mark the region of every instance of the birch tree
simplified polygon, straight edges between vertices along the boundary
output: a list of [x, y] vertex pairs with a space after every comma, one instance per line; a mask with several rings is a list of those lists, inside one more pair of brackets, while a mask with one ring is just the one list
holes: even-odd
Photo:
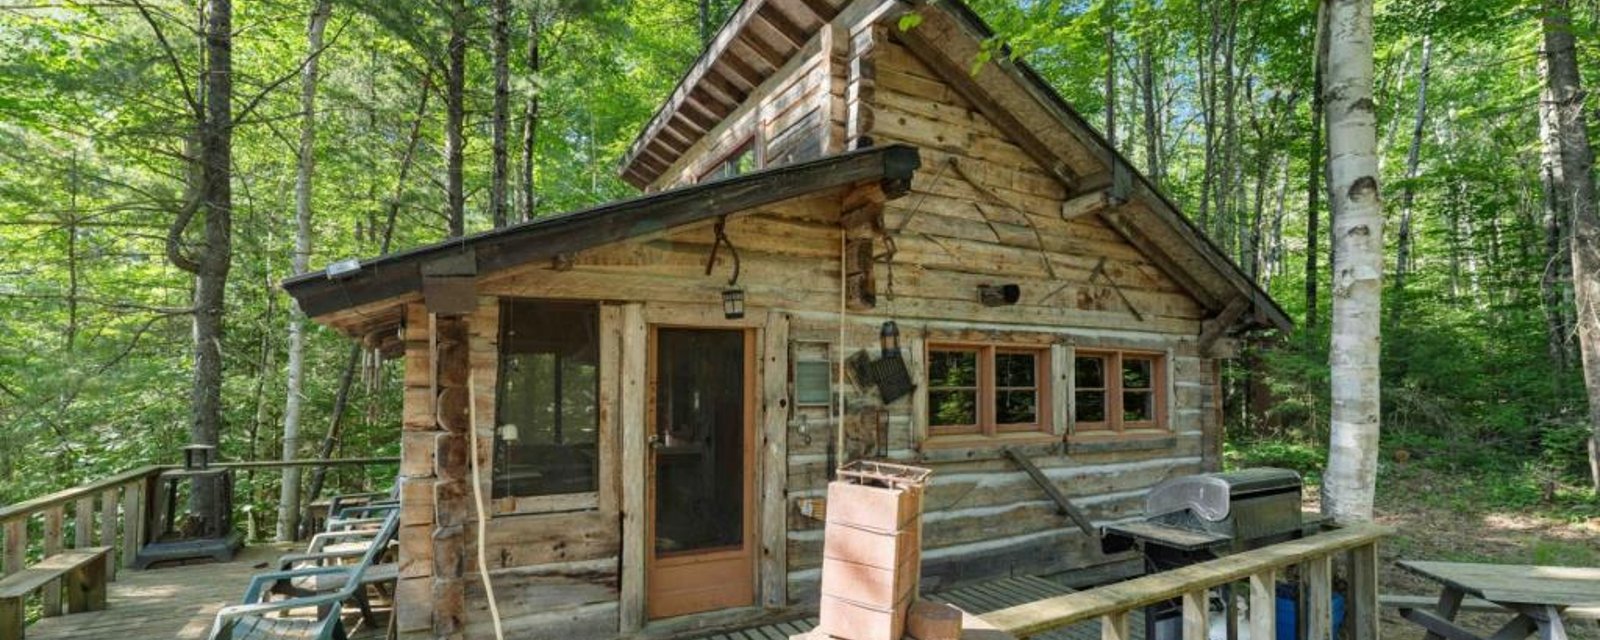
[[1330, 361], [1331, 369], [1331, 423], [1329, 459], [1323, 485], [1322, 512], [1337, 522], [1369, 521], [1372, 517], [1380, 430], [1379, 355], [1383, 249], [1383, 216], [1377, 174], [1377, 154], [1373, 81], [1373, 0], [1325, 0], [1329, 36], [1324, 102], [1328, 135], [1329, 196], [1334, 240]]
[[[319, 68], [319, 53], [323, 46], [324, 31], [331, 12], [330, 0], [314, 0], [307, 28], [307, 60], [301, 72], [300, 100], [301, 118], [295, 191], [296, 219], [295, 248], [292, 263], [294, 274], [308, 271], [312, 244], [312, 186], [315, 163], [316, 113], [315, 102]], [[288, 350], [285, 410], [283, 421], [282, 456], [284, 462], [298, 458], [299, 440], [303, 392], [306, 317], [296, 308], [291, 314], [288, 332]], [[276, 536], [279, 541], [289, 541], [296, 537], [301, 487], [301, 471], [299, 467], [289, 466], [284, 469], [281, 483]]]
[[1544, 0], [1542, 23], [1546, 79], [1556, 118], [1556, 135], [1545, 139], [1559, 144], [1561, 170], [1555, 178], [1555, 190], [1566, 196], [1571, 222], [1571, 255], [1577, 326], [1585, 388], [1588, 396], [1589, 416], [1593, 431], [1588, 443], [1591, 483], [1600, 492], [1600, 212], [1597, 208], [1597, 191], [1593, 172], [1594, 156], [1588, 138], [1584, 99], [1573, 32], [1570, 0]]

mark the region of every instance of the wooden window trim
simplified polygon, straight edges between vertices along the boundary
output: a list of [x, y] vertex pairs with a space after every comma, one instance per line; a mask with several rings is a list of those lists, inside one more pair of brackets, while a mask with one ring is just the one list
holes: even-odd
[[[1055, 438], [1048, 412], [1051, 405], [1050, 370], [1051, 352], [1049, 347], [1033, 344], [944, 341], [927, 341], [923, 350], [924, 374], [931, 367], [933, 351], [973, 352], [977, 354], [977, 425], [935, 425], [925, 411], [919, 418], [925, 420], [929, 442], [937, 444], [963, 444], [992, 441], [998, 439], [1025, 441]], [[1035, 421], [1030, 423], [998, 424], [996, 357], [1000, 353], [1030, 354], [1035, 359]], [[930, 393], [933, 389], [931, 380], [927, 386]], [[939, 387], [966, 389], [972, 387]]]
[[[1156, 351], [1076, 348], [1068, 359], [1071, 372], [1070, 408], [1068, 415], [1070, 425], [1069, 440], [1091, 440], [1157, 438], [1170, 436], [1172, 432], [1168, 414], [1168, 400], [1170, 396], [1170, 383], [1167, 370], [1168, 354]], [[1123, 419], [1124, 409], [1123, 362], [1125, 357], [1151, 361], [1151, 386], [1147, 389], [1152, 395], [1153, 420], [1128, 422]], [[1076, 359], [1086, 357], [1102, 358], [1106, 362], [1104, 387], [1084, 388], [1076, 384]], [[1105, 397], [1105, 420], [1091, 422], [1077, 420], [1077, 394], [1086, 391], [1100, 391]], [[1134, 389], [1135, 393], [1146, 389]]]

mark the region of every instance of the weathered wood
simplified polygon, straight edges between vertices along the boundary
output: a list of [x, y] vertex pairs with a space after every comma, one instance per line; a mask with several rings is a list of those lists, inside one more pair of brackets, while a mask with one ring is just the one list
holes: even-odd
[[[1449, 640], [1485, 640], [1481, 636], [1466, 630], [1429, 611], [1418, 609], [1401, 608], [1400, 613], [1403, 618], [1423, 627], [1426, 631], [1426, 638], [1445, 638]], [[1518, 638], [1527, 636], [1524, 631]]]
[[[1207, 640], [1209, 636], [1209, 591], [1203, 589], [1196, 591], [1190, 591], [1183, 594], [1181, 606], [1182, 624], [1182, 640]], [[1330, 640], [1325, 637], [1318, 640]]]
[[623, 532], [621, 586], [619, 613], [620, 633], [627, 634], [642, 628], [645, 620], [645, 572], [649, 541], [646, 535], [646, 478], [648, 426], [645, 422], [648, 384], [648, 371], [646, 353], [648, 340], [642, 304], [634, 303], [623, 306], [621, 343], [622, 355], [621, 377], [622, 469], [622, 528]]
[[1128, 611], [1109, 613], [1101, 617], [1100, 623], [1102, 640], [1133, 640], [1129, 624], [1130, 616]]
[[1352, 639], [1357, 640], [1377, 640], [1380, 636], [1379, 626], [1378, 587], [1379, 574], [1377, 544], [1378, 538], [1374, 538], [1369, 543], [1353, 547], [1349, 554], [1350, 568], [1348, 574], [1349, 592], [1346, 604], [1347, 616], [1352, 625]]
[[1202, 330], [1197, 342], [1202, 354], [1209, 354], [1219, 338], [1223, 337], [1226, 333], [1250, 307], [1249, 300], [1238, 298], [1229, 303], [1222, 311], [1214, 317], [1202, 322]]
[[1268, 638], [1275, 637], [1276, 629], [1276, 573], [1272, 568], [1252, 574], [1249, 578], [1249, 629], [1252, 638]]
[[622, 479], [621, 458], [622, 415], [620, 410], [622, 390], [621, 383], [623, 312], [622, 305], [606, 304], [600, 308], [599, 373], [599, 461], [601, 472], [598, 505], [601, 511], [611, 514], [614, 522], [622, 508], [621, 483]]
[[80, 498], [75, 504], [73, 522], [74, 539], [73, 548], [85, 548], [93, 545], [94, 517], [94, 496]]
[[1345, 528], [1107, 586], [1009, 608], [986, 615], [985, 619], [1002, 631], [1018, 636], [1029, 636], [1119, 611], [1123, 611], [1178, 597], [1187, 592], [1209, 588], [1247, 578], [1260, 572], [1294, 564], [1309, 558], [1328, 555], [1351, 549], [1373, 549], [1375, 541], [1391, 534], [1391, 529], [1375, 525], [1353, 525]]
[[119, 564], [116, 557], [118, 522], [118, 504], [119, 494], [117, 488], [110, 488], [100, 494], [100, 516], [99, 545], [112, 548], [106, 558], [106, 572], [109, 580], [115, 580]]
[[65, 504], [86, 496], [93, 495], [109, 488], [113, 488], [153, 477], [172, 467], [161, 465], [147, 465], [95, 481], [10, 505], [0, 508], [0, 522], [6, 522], [17, 517], [23, 517], [43, 511], [49, 507]]
[[763, 333], [760, 376], [762, 381], [761, 407], [762, 411], [760, 470], [761, 493], [760, 501], [761, 553], [759, 567], [761, 600], [766, 607], [777, 608], [787, 606], [787, 486], [788, 456], [787, 437], [790, 412], [788, 386], [789, 358], [789, 319], [786, 314], [770, 310]]
[[123, 568], [130, 568], [134, 566], [137, 553], [143, 544], [144, 522], [146, 514], [145, 493], [145, 482], [135, 482], [123, 487], [123, 506], [121, 554]]
[[1581, 606], [1600, 602], [1600, 567], [1565, 567], [1405, 560], [1396, 564], [1403, 570], [1457, 589], [1466, 594], [1494, 602], [1518, 602], [1548, 604], [1560, 606]]
[[1301, 572], [1305, 603], [1304, 626], [1306, 633], [1306, 640], [1330, 640], [1332, 632], [1332, 556], [1311, 559], [1301, 565]]
[[1003, 452], [1023, 469], [1057, 506], [1058, 513], [1068, 516], [1085, 535], [1096, 536], [1097, 531], [1086, 515], [1064, 495], [1058, 486], [1049, 478], [1027, 457], [1014, 448], [1006, 447]]
[[[56, 556], [64, 550], [64, 505], [55, 505], [45, 510], [43, 520], [43, 552], [46, 559]], [[57, 579], [46, 585], [43, 592], [43, 616], [48, 617], [61, 615], [61, 581]]]
[[5, 521], [4, 574], [9, 575], [16, 573], [24, 568], [27, 543], [27, 520], [24, 516]]

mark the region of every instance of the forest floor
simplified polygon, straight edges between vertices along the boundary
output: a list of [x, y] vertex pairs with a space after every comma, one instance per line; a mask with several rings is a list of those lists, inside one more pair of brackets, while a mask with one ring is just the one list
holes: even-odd
[[[1398, 534], [1380, 546], [1380, 586], [1382, 593], [1436, 596], [1439, 586], [1400, 570], [1394, 563], [1402, 559], [1600, 567], [1600, 519], [1587, 510], [1575, 510], [1555, 504], [1545, 505], [1509, 504], [1496, 500], [1483, 475], [1466, 469], [1442, 470], [1415, 464], [1386, 464], [1378, 484], [1377, 521], [1396, 528]], [[1389, 608], [1382, 615], [1382, 637], [1421, 638], [1422, 630]], [[1502, 615], [1464, 613], [1459, 620], [1464, 626], [1487, 635], [1508, 618]], [[1600, 640], [1600, 625], [1584, 622], [1568, 626], [1570, 637]], [[1307, 508], [1316, 508], [1316, 487], [1306, 487]]]

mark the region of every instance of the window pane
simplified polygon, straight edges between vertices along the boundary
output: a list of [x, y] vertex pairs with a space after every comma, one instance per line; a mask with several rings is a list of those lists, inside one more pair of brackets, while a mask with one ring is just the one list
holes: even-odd
[[802, 405], [825, 405], [830, 404], [831, 396], [831, 366], [829, 362], [823, 361], [798, 361], [795, 367], [795, 385], [796, 403]]
[[494, 497], [555, 495], [596, 491], [597, 478], [598, 408], [598, 314], [595, 305], [534, 301], [506, 301], [501, 308], [500, 368], [496, 401], [497, 430], [495, 443], [492, 491]]
[[1080, 356], [1075, 359], [1075, 386], [1082, 388], [1105, 388], [1105, 358], [1094, 356]]
[[998, 392], [996, 400], [997, 424], [1032, 424], [1037, 422], [1037, 393], [1033, 390], [1013, 390]]
[[977, 424], [977, 392], [972, 390], [936, 390], [929, 391], [929, 413], [928, 424], [932, 426], [960, 426]]
[[996, 367], [996, 382], [998, 387], [1036, 387], [1037, 364], [1036, 355], [1032, 353], [1002, 353], [995, 353]]
[[978, 353], [970, 351], [930, 351], [929, 382], [930, 387], [975, 387], [978, 383], [977, 365]]
[[1106, 418], [1106, 410], [1105, 393], [1101, 391], [1094, 391], [1086, 392], [1080, 391], [1075, 394], [1075, 420], [1081, 422], [1104, 422]]
[[657, 361], [655, 399], [655, 434], [661, 436], [661, 446], [655, 448], [655, 542], [657, 554], [740, 545], [744, 535], [745, 439], [746, 414], [744, 333], [738, 330], [662, 329], [657, 332]]
[[1147, 391], [1128, 391], [1123, 393], [1123, 420], [1131, 422], [1146, 422], [1154, 420], [1155, 413], [1154, 398], [1153, 392]]
[[1152, 359], [1130, 357], [1124, 356], [1122, 365], [1123, 387], [1130, 389], [1152, 389], [1154, 363]]

